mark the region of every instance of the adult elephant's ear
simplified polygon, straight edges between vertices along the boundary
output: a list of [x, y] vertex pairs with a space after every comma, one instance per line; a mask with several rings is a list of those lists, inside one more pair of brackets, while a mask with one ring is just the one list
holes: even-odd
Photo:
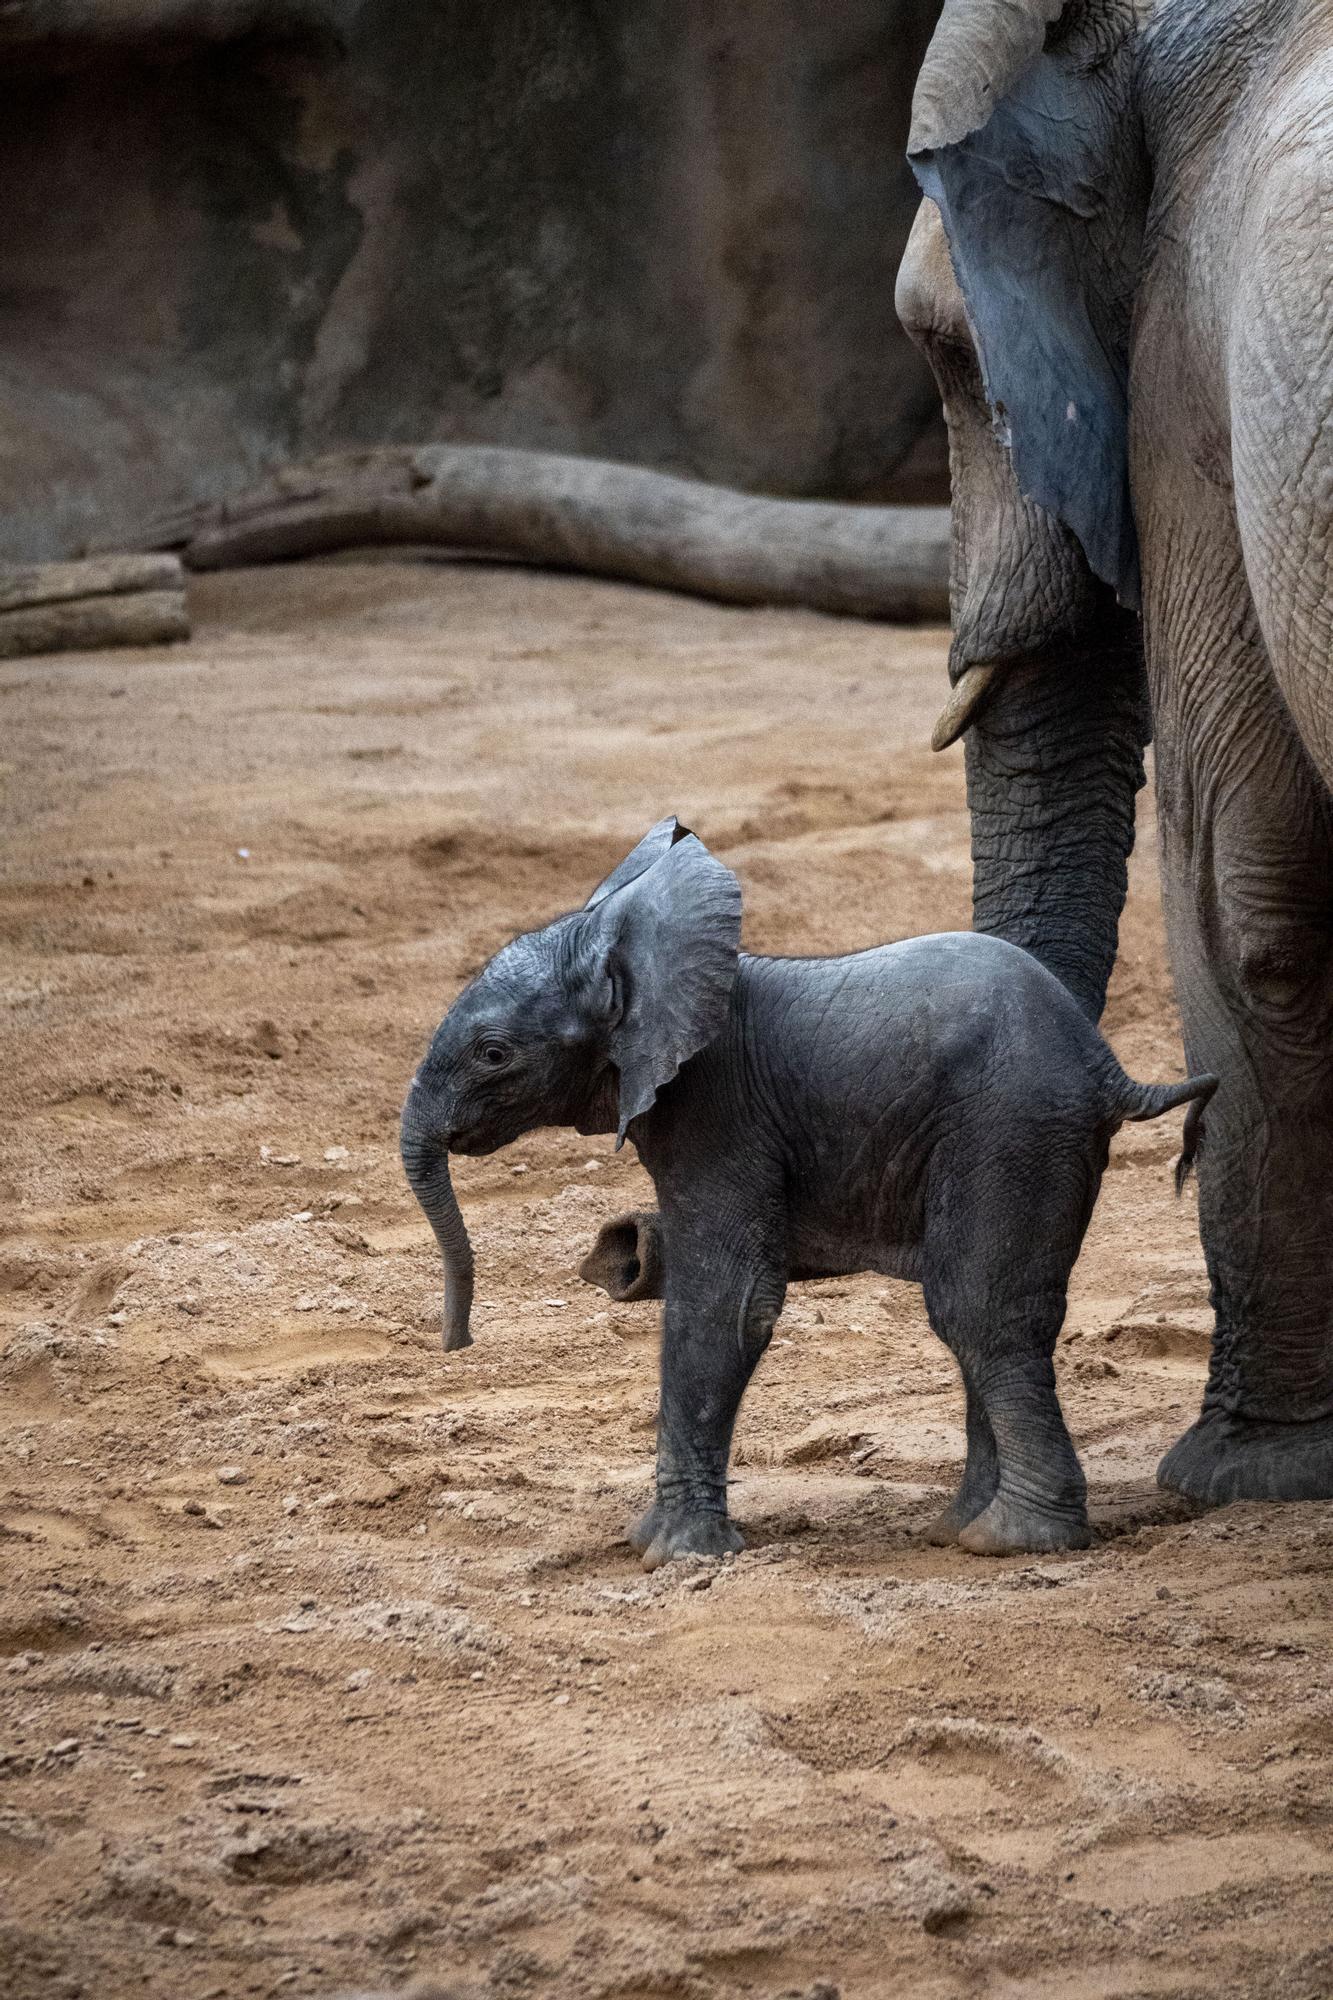
[[1076, 534], [1092, 570], [1132, 606], [1138, 602], [1138, 556], [1128, 484], [1127, 419], [1128, 335], [1148, 177], [1132, 99], [1130, 70], [1137, 11], [1128, 0], [948, 0], [916, 85], [909, 155], [920, 185], [940, 210], [977, 347], [986, 393], [1024, 493]]
[[738, 966], [742, 895], [738, 879], [691, 834], [666, 842], [658, 859], [594, 902], [588, 948], [589, 977], [596, 982], [608, 1030], [608, 1052], [619, 1073], [618, 1148], [632, 1119], [647, 1111], [683, 1064], [717, 1038], [725, 1024]]

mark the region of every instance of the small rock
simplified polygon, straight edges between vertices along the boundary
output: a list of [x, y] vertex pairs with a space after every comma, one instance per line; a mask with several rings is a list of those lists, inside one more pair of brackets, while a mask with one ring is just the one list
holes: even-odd
[[586, 1173], [596, 1172], [602, 1170], [602, 1162], [596, 1159], [589, 1159], [584, 1163], [583, 1170]]
[[712, 1575], [708, 1573], [699, 1573], [688, 1578], [686, 1588], [691, 1591], [705, 1591], [711, 1588], [714, 1580]]
[[301, 1294], [294, 1303], [294, 1310], [303, 1313], [316, 1310], [318, 1302], [314, 1296], [309, 1294]]
[[229, 1465], [218, 1469], [216, 1476], [219, 1484], [234, 1487], [244, 1485], [247, 1480], [247, 1475], [240, 1466]]
[[355, 1670], [347, 1676], [344, 1684], [346, 1689], [353, 1692], [359, 1691], [367, 1686], [373, 1677], [373, 1671], [368, 1667], [363, 1667]]
[[353, 1504], [374, 1508], [382, 1506], [402, 1496], [409, 1489], [406, 1480], [400, 1476], [384, 1471], [371, 1471], [358, 1481], [348, 1495]]
[[523, 1175], [529, 1172], [529, 1166], [525, 1163], [520, 1163], [511, 1167], [510, 1173], [516, 1176]]
[[557, 1309], [565, 1309], [568, 1305], [568, 1301], [561, 1298], [547, 1298], [542, 1302], [546, 1307]]
[[918, 1855], [908, 1860], [897, 1873], [896, 1884], [903, 1903], [903, 1914], [916, 1919], [927, 1933], [933, 1935], [950, 1929], [966, 1920], [972, 1907], [973, 1895], [967, 1883], [949, 1872], [928, 1855]]
[[60, 1740], [51, 1747], [50, 1755], [57, 1757], [73, 1756], [78, 1753], [81, 1746], [80, 1739], [73, 1737]]
[[164, 1947], [188, 1949], [198, 1942], [198, 1934], [190, 1931], [166, 1925], [156, 1935], [157, 1944]]
[[206, 1513], [203, 1503], [196, 1499], [187, 1499], [183, 1504], [181, 1512], [185, 1515], [193, 1517], [201, 1517]]
[[197, 1743], [197, 1737], [191, 1734], [180, 1734], [172, 1736], [169, 1740], [171, 1747], [182, 1749], [193, 1748]]
[[553, 1705], [558, 1706], [569, 1706], [571, 1698], [568, 1693], [559, 1693], [553, 1699]]
[[284, 1499], [282, 1504], [284, 1513], [290, 1516], [300, 1511], [301, 1502], [299, 1497], [295, 1494], [288, 1494]]
[[292, 1215], [293, 1222], [300, 1223], [304, 1223], [313, 1219], [313, 1211], [309, 1209], [304, 1209]]
[[350, 1156], [348, 1147], [336, 1145], [325, 1149], [323, 1155], [324, 1162], [333, 1163], [347, 1160]]

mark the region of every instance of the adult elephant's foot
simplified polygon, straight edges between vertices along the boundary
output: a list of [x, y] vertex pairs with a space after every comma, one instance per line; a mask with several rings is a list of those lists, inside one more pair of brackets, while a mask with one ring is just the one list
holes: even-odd
[[743, 1538], [727, 1516], [711, 1511], [668, 1510], [655, 1501], [628, 1533], [629, 1542], [642, 1555], [644, 1569], [652, 1571], [668, 1562], [693, 1555], [715, 1557], [742, 1552], [745, 1546]]
[[1083, 1508], [1049, 1509], [999, 1493], [984, 1510], [962, 1528], [956, 1538], [959, 1546], [973, 1554], [998, 1556], [1021, 1553], [1042, 1553], [1088, 1547], [1093, 1537]]
[[1333, 1416], [1293, 1423], [1251, 1420], [1225, 1413], [1205, 1412], [1168, 1452], [1157, 1470], [1158, 1484], [1208, 1507], [1247, 1499], [1292, 1501], [1333, 1498]]
[[641, 1516], [628, 1527], [625, 1538], [639, 1554], [643, 1554], [658, 1534], [666, 1519], [666, 1514], [660, 1503], [654, 1500]]

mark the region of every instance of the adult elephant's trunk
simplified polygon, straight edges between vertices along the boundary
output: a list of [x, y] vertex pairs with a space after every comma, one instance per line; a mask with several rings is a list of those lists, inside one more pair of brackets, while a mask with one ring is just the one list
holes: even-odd
[[[1074, 534], [1019, 490], [1009, 443], [1008, 418], [989, 404], [940, 215], [931, 200], [923, 203], [898, 277], [898, 309], [937, 374], [949, 424], [952, 504], [950, 693], [931, 740], [941, 750], [964, 735], [973, 838], [975, 927], [1024, 946], [1058, 975], [1093, 1019], [1100, 1014], [1114, 957], [1148, 723], [1139, 622], [1093, 574]], [[1013, 7], [982, 52], [988, 60], [1022, 26]], [[966, 76], [985, 82], [982, 55]], [[961, 20], [966, 10], [961, 0], [945, 21]], [[943, 66], [952, 89], [957, 69]]]
[[447, 1352], [473, 1344], [469, 1324], [474, 1284], [474, 1261], [470, 1241], [452, 1185], [447, 1150], [416, 1103], [419, 1087], [414, 1086], [403, 1112], [401, 1130], [401, 1155], [407, 1179], [431, 1226], [442, 1254], [445, 1278], [443, 1346]]
[[1136, 622], [1125, 614], [1111, 614], [1105, 646], [1071, 647], [1067, 656], [1007, 668], [965, 738], [967, 785], [972, 824], [974, 927], [1025, 947], [1061, 979], [1094, 1021], [1101, 1014], [1114, 961], [1134, 834], [1135, 796], [1144, 778], [1143, 755], [1150, 728]]

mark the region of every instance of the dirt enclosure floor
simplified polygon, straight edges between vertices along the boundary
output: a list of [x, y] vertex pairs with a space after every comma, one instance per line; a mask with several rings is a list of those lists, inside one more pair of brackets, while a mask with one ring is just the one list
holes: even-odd
[[[1121, 1133], [1077, 1279], [1059, 1359], [1063, 1399], [1089, 1474], [1096, 1545], [1071, 1557], [990, 1561], [922, 1545], [962, 1454], [960, 1390], [913, 1289], [872, 1278], [797, 1286], [741, 1416], [733, 1498], [747, 1553], [645, 1575], [620, 1537], [651, 1479], [657, 1307], [612, 1307], [574, 1274], [600, 1221], [650, 1194], [630, 1149], [554, 1132], [457, 1171], [479, 1258], [474, 1348], [440, 1353], [436, 1256], [396, 1163], [396, 1112], [427, 1035], [460, 982], [504, 937], [577, 901], [656, 816], [676, 809], [739, 870], [752, 948], [829, 951], [968, 921], [968, 855], [960, 756], [924, 748], [943, 687], [944, 635], [704, 606], [636, 590], [490, 568], [361, 563], [222, 576], [194, 585], [198, 636], [181, 649], [8, 663], [0, 677], [4, 777], [0, 1405], [0, 1988], [9, 2000], [442, 1991], [466, 2000], [723, 2000], [723, 1996], [1312, 1996], [1333, 1994], [1333, 1676], [1330, 1669], [1330, 1507], [1240, 1507], [1198, 1518], [1155, 1489], [1155, 1461], [1197, 1406], [1208, 1328], [1192, 1201], [1171, 1199], [1176, 1119]], [[1181, 1074], [1146, 808], [1108, 1030], [1136, 1075]]]

